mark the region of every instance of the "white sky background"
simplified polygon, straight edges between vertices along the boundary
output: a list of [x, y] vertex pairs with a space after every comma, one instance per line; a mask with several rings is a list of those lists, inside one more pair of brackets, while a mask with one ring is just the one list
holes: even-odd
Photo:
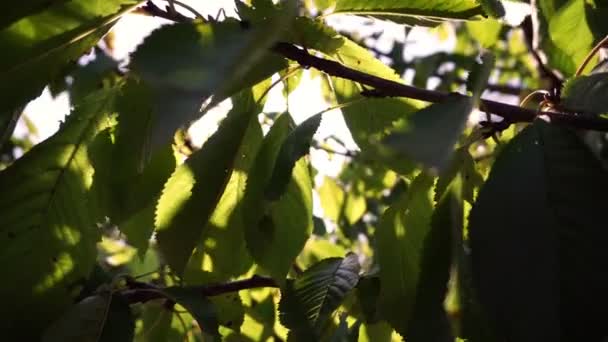
[[[31, 138], [35, 142], [42, 141], [57, 131], [59, 123], [70, 110], [68, 96], [64, 93], [53, 99], [46, 89], [43, 94], [27, 106], [24, 112], [30, 120], [34, 122], [38, 130], [38, 135]], [[123, 17], [115, 26], [114, 58], [125, 61], [129, 55], [150, 32], [168, 21], [148, 16], [130, 14]], [[288, 97], [290, 113], [298, 124], [310, 116], [329, 107], [323, 100], [319, 91], [320, 84], [319, 80], [311, 80], [306, 72], [299, 87]], [[427, 28], [414, 28], [408, 36], [406, 58], [410, 59], [416, 57], [428, 55], [440, 51], [450, 51], [454, 48], [456, 40], [452, 31], [445, 40], [440, 40], [437, 35]], [[322, 138], [332, 135], [337, 136], [346, 143], [349, 149], [355, 150], [356, 146], [352, 140], [339, 111], [333, 111], [325, 114], [320, 128], [315, 137]], [[195, 144], [200, 145], [216, 128], [216, 121], [231, 108], [230, 102], [226, 101], [206, 115], [203, 119], [193, 125], [190, 131]], [[228, 16], [235, 16], [234, 0], [181, 0], [205, 15], [216, 16], [222, 7]], [[315, 150], [311, 150], [311, 161], [322, 174], [333, 176], [338, 174], [344, 161], [342, 157], [335, 155], [330, 159], [326, 152]], [[403, 27], [394, 23], [375, 21], [373, 30], [381, 28], [384, 32], [376, 47], [383, 51], [390, 51], [393, 39], [403, 42], [405, 40]], [[341, 16], [329, 16], [329, 23], [336, 27], [355, 28], [369, 31], [370, 27], [360, 25], [364, 20], [355, 17]], [[279, 84], [271, 93], [265, 108], [265, 112], [284, 112], [286, 105], [281, 94], [281, 88]], [[508, 22], [518, 23], [528, 11], [527, 4], [505, 2]], [[14, 134], [21, 137], [27, 134], [27, 130], [21, 119]], [[340, 146], [336, 144], [333, 148], [340, 151]], [[164, 5], [162, 1], [155, 1], [160, 5]], [[185, 14], [190, 15], [187, 11], [181, 11]]]

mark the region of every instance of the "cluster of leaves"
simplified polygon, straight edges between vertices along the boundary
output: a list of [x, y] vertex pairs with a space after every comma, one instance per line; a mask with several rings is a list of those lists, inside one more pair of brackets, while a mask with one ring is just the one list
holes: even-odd
[[[591, 71], [597, 56], [594, 48], [608, 32], [601, 19], [608, 10], [599, 0], [539, 0], [530, 5], [533, 29], [505, 24], [503, 4], [499, 0], [409, 1], [376, 0], [236, 1], [239, 18], [190, 18], [174, 8], [184, 5], [170, 0], [165, 6], [134, 0], [26, 1], [14, 4], [0, 16], [0, 79], [0, 265], [4, 279], [0, 287], [2, 332], [25, 340], [66, 341], [266, 340], [319, 341], [449, 341], [599, 341], [608, 336], [603, 311], [608, 302], [608, 232], [605, 228], [608, 184], [606, 134], [558, 126], [539, 118], [526, 126], [513, 125], [499, 134], [493, 122], [469, 126], [468, 119], [486, 90], [521, 96], [538, 87], [556, 87], [555, 78], [568, 77], [540, 106], [564, 111], [575, 117], [602, 118], [606, 112], [606, 74], [601, 65]], [[275, 74], [289, 97], [304, 74], [297, 62], [284, 58], [277, 44], [305, 47], [308, 57], [321, 56], [330, 68], [307, 72], [321, 81], [320, 91], [332, 108], [340, 108], [347, 126], [360, 151], [347, 153], [348, 161], [338, 177], [316, 177], [308, 155], [310, 148], [328, 149], [313, 137], [321, 124], [322, 112], [296, 125], [288, 112], [272, 116], [262, 111]], [[406, 61], [401, 43], [385, 54], [366, 44], [381, 36], [361, 37], [335, 31], [325, 19], [343, 14], [455, 32], [457, 39], [455, 50]], [[73, 109], [56, 134], [37, 145], [11, 136], [24, 107], [47, 86], [55, 92], [68, 91]], [[434, 91], [465, 92], [431, 104], [406, 97], [386, 97], [330, 70], [336, 64], [400, 84], [404, 73], [414, 70], [413, 85], [423, 89], [435, 81]], [[174, 21], [156, 30], [139, 45], [124, 68], [111, 57], [111, 27], [122, 15], [133, 11]], [[233, 107], [200, 149], [191, 147], [187, 133], [188, 125], [228, 98]], [[313, 216], [313, 192], [319, 196], [324, 217]], [[92, 50], [95, 58], [88, 65], [77, 64], [78, 58]]]

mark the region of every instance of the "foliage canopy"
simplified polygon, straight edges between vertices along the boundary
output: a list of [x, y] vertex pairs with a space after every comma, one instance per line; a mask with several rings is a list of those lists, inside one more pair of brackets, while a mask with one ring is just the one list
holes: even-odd
[[[235, 0], [236, 17], [204, 16], [180, 1], [86, 0], [45, 1], [27, 0], [14, 3], [0, 15], [0, 221], [1, 323], [3, 334], [26, 340], [61, 341], [472, 341], [604, 341], [608, 336], [605, 308], [608, 304], [608, 119], [608, 75], [603, 57], [608, 46], [607, 4], [598, 0], [400, 0]], [[13, 134], [18, 121], [28, 122], [23, 109], [47, 87], [55, 94], [67, 92], [73, 109], [57, 132], [39, 144]], [[168, 22], [151, 33], [124, 62], [113, 58], [113, 25], [127, 14], [165, 18]], [[288, 109], [277, 114], [264, 110], [271, 98], [298, 97], [307, 78], [320, 86], [306, 89], [323, 98], [327, 108], [298, 123]], [[354, 16], [367, 25], [391, 25], [403, 28], [405, 40], [393, 39], [389, 52], [375, 46], [385, 33], [336, 25], [334, 18]], [[456, 41], [450, 51], [410, 56], [407, 40], [420, 28], [438, 42], [446, 34]], [[193, 145], [190, 126], [228, 101], [232, 106], [201, 146]], [[350, 149], [339, 137], [318, 135], [330, 115], [341, 115], [357, 149]], [[527, 10], [526, 18], [515, 22], [504, 19], [515, 7]], [[332, 176], [323, 168], [338, 157], [341, 170]]]

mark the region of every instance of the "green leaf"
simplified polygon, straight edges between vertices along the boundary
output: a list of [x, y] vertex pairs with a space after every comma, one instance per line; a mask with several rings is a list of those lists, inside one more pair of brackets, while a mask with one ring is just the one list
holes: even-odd
[[440, 198], [445, 192], [451, 182], [459, 175], [462, 180], [462, 198], [470, 203], [474, 203], [475, 194], [478, 188], [480, 188], [484, 181], [483, 177], [477, 169], [473, 158], [467, 148], [460, 148], [455, 151], [452, 161], [448, 167], [440, 176], [435, 187], [435, 201], [439, 202]]
[[287, 32], [282, 40], [288, 41], [294, 44], [306, 47], [307, 48], [321, 51], [326, 54], [333, 54], [346, 43], [346, 39], [338, 33], [330, 26], [326, 25], [324, 21], [320, 19], [313, 20], [313, 19], [306, 17], [297, 17], [294, 22], [293, 31]]
[[[377, 147], [373, 142], [378, 141], [395, 127], [404, 125], [407, 115], [423, 107], [423, 103], [405, 98], [363, 98], [360, 94], [363, 89], [355, 82], [339, 78], [330, 78], [338, 103], [346, 106], [341, 109], [346, 123], [355, 141], [365, 155], [378, 158], [379, 154]], [[345, 65], [352, 68], [397, 82], [401, 82], [401, 78], [396, 72], [374, 56], [366, 49], [349, 40], [344, 37], [344, 44], [330, 55]], [[408, 161], [389, 159], [384, 161], [390, 168], [405, 174], [410, 172], [413, 167], [412, 163]]]
[[50, 3], [46, 0], [31, 0], [23, 2], [14, 3], [7, 7], [0, 18], [0, 28], [4, 28], [14, 22], [20, 19], [25, 17], [42, 11], [52, 6], [60, 6], [62, 2], [64, 2], [67, 0], [60, 0], [53, 4], [52, 2]]
[[336, 223], [339, 222], [340, 217], [344, 204], [345, 193], [341, 186], [334, 180], [326, 176], [324, 177], [322, 185], [318, 189], [320, 199], [323, 210], [324, 216]]
[[478, 41], [481, 46], [485, 48], [490, 48], [494, 46], [499, 39], [502, 28], [502, 23], [498, 20], [491, 18], [475, 21], [466, 21], [466, 27], [469, 32], [474, 39]]
[[213, 338], [219, 341], [218, 322], [217, 311], [210, 299], [202, 295], [200, 288], [194, 287], [170, 287], [162, 290], [162, 293], [176, 303], [182, 306], [195, 318], [201, 329], [204, 333], [213, 336]]
[[356, 294], [364, 319], [365, 323], [373, 324], [379, 322], [381, 318], [379, 313], [380, 309], [379, 305], [380, 285], [380, 280], [378, 276], [375, 275], [371, 276], [362, 276], [359, 281], [356, 288]]
[[64, 342], [95, 341], [104, 342], [117, 341], [132, 342], [134, 335], [135, 322], [128, 303], [122, 297], [107, 292], [87, 297], [74, 305], [47, 328], [42, 338], [42, 342]]
[[[376, 251], [380, 268], [380, 281], [381, 285], [379, 306], [381, 314], [404, 338], [408, 338], [410, 323], [415, 317], [415, 304], [418, 299], [418, 291], [422, 283], [424, 268], [426, 242], [431, 230], [431, 216], [433, 212], [432, 192], [433, 178], [422, 173], [417, 176], [401, 199], [385, 211], [380, 220], [379, 226], [376, 232], [377, 247]], [[441, 271], [437, 268], [432, 271]]]
[[169, 264], [176, 273], [181, 274], [195, 246], [202, 236], [203, 231], [217, 205], [230, 177], [236, 161], [240, 157], [239, 150], [250, 122], [256, 118], [256, 114], [258, 109], [250, 92], [244, 92], [241, 99], [235, 103], [233, 108], [217, 130], [210, 139], [181, 166], [176, 170], [166, 183], [161, 196], [157, 204], [155, 223], [159, 248]]
[[393, 333], [393, 329], [384, 321], [372, 324], [364, 324], [361, 328], [360, 337], [359, 342], [389, 342], [393, 341], [392, 337]]
[[244, 320], [244, 308], [238, 292], [234, 292], [221, 295], [215, 296], [209, 298], [216, 310], [219, 324], [238, 332]]
[[[332, 81], [338, 103], [342, 104], [353, 102], [352, 104], [341, 109], [346, 123], [355, 141], [364, 155], [379, 160], [383, 155], [379, 153], [377, 144], [374, 143], [386, 136], [387, 132], [401, 125], [407, 120], [407, 115], [417, 110], [420, 106], [405, 98], [369, 98], [361, 99], [361, 90], [356, 83], [346, 80], [334, 78]], [[409, 173], [414, 166], [409, 160], [390, 158], [381, 159], [387, 166], [396, 171], [405, 174]]]
[[312, 186], [308, 166], [308, 162], [304, 159], [299, 160], [296, 164], [286, 191], [277, 201], [265, 201], [264, 189], [268, 186], [280, 149], [289, 133], [289, 129], [291, 122], [289, 115], [285, 114], [278, 118], [265, 138], [249, 176], [244, 202], [244, 219], [247, 223], [245, 233], [247, 247], [254, 260], [274, 278], [281, 283], [312, 232]]
[[[243, 138], [229, 179], [225, 189], [215, 209], [203, 231], [202, 238], [199, 242], [196, 250], [187, 267], [191, 271], [198, 273], [203, 270], [205, 274], [213, 273], [214, 278], [198, 277], [193, 281], [197, 284], [211, 281], [216, 282], [224, 281], [245, 273], [250, 267], [253, 261], [246, 247], [244, 234], [246, 226], [243, 213], [243, 203], [250, 170], [263, 140], [262, 130], [257, 120], [251, 120]], [[253, 87], [254, 98], [259, 99], [257, 105], [260, 110], [265, 101], [262, 97], [270, 85], [270, 79]], [[234, 106], [243, 105], [238, 99], [234, 101]]]
[[574, 63], [578, 66], [592, 48], [594, 37], [586, 21], [585, 12], [585, 0], [570, 0], [562, 6], [553, 15], [548, 23], [551, 40], [555, 43], [558, 48], [571, 58]]
[[96, 255], [96, 243], [100, 236], [96, 226], [93, 196], [88, 193], [92, 182], [93, 171], [88, 154], [88, 146], [98, 132], [106, 128], [109, 123], [106, 116], [112, 109], [117, 93], [116, 89], [92, 94], [85, 101], [76, 107], [57, 134], [35, 147], [11, 166], [0, 173], [0, 233], [0, 260], [6, 279], [12, 279], [0, 285], [0, 295], [7, 303], [0, 312], [5, 319], [0, 324], [4, 331], [19, 331], [20, 336], [31, 336], [35, 334], [60, 312], [70, 305], [78, 290], [78, 282], [87, 278], [95, 263]]
[[361, 326], [361, 322], [357, 321], [353, 323], [351, 327], [348, 326], [346, 314], [343, 314], [340, 318], [339, 324], [337, 328], [331, 337], [331, 342], [359, 342], [359, 331]]
[[172, 147], [167, 145], [153, 153], [149, 150], [149, 124], [153, 117], [154, 111], [151, 104], [152, 94], [144, 85], [130, 78], [122, 88], [116, 103], [117, 124], [97, 136], [91, 147], [90, 155], [95, 169], [95, 173], [92, 187], [99, 195], [97, 207], [99, 219], [110, 218], [127, 236], [129, 243], [138, 249], [139, 255], [143, 257], [154, 229], [154, 211], [156, 202], [166, 181], [175, 169], [176, 163]]
[[70, 73], [72, 81], [67, 88], [69, 92], [70, 103], [78, 103], [90, 93], [95, 91], [101, 88], [113, 86], [119, 78], [118, 74], [119, 62], [106, 54], [101, 48], [95, 47], [95, 59], [84, 66], [77, 66], [76, 70]]
[[[0, 45], [4, 49], [0, 61], [0, 91], [3, 95], [3, 105], [0, 111], [0, 138], [4, 135], [14, 116], [19, 114], [25, 104], [40, 94], [46, 84], [58, 76], [64, 67], [75, 60], [94, 45], [111, 27], [114, 22], [140, 2], [133, 0], [111, 0], [98, 3], [87, 0], [63, 1], [49, 6], [46, 10], [14, 22], [0, 31]], [[22, 15], [26, 13], [16, 3], [9, 6]], [[3, 24], [17, 18], [9, 16]]]
[[595, 0], [585, 1], [586, 17], [587, 21], [596, 41], [599, 41], [605, 37], [608, 33], [608, 27], [604, 19], [608, 13], [608, 4], [602, 1]]
[[356, 193], [352, 190], [347, 194], [343, 210], [343, 214], [349, 224], [352, 225], [358, 222], [363, 216], [366, 212], [367, 208], [367, 204], [364, 196], [360, 194]]
[[279, 199], [285, 192], [291, 178], [292, 172], [296, 162], [305, 155], [309, 153], [311, 141], [321, 122], [322, 114], [316, 114], [306, 120], [298, 126], [288, 135], [281, 147], [275, 163], [271, 178], [265, 191], [266, 199], [272, 201]]
[[[115, 203], [124, 203], [124, 207], [120, 211], [121, 215], [117, 217], [119, 229], [125, 234], [129, 243], [137, 249], [140, 257], [144, 256], [148, 248], [149, 242], [154, 230], [154, 221], [155, 217], [156, 201], [160, 195], [164, 184], [175, 169], [176, 165], [176, 161], [171, 146], [166, 146], [155, 154], [141, 174], [134, 178], [125, 178], [118, 182], [113, 184]], [[114, 147], [119, 149], [119, 144]]]
[[283, 85], [283, 96], [287, 99], [289, 95], [293, 93], [297, 89], [300, 84], [302, 80], [304, 70], [303, 68], [299, 68], [290, 74], [291, 70], [287, 69], [281, 70], [279, 74], [281, 78], [287, 77], [282, 81]]
[[287, 282], [282, 289], [281, 301], [279, 305], [281, 323], [291, 330], [290, 335], [294, 334], [297, 341], [305, 341], [318, 340], [327, 324], [332, 313], [339, 306], [346, 296], [356, 285], [359, 279], [360, 266], [356, 254], [349, 254], [344, 258], [331, 258], [322, 260], [308, 269], [292, 282]]
[[336, 0], [313, 0], [313, 1], [315, 8], [319, 10], [319, 11], [323, 11], [333, 6], [336, 2]]
[[[344, 44], [344, 38], [332, 28], [326, 24], [322, 18], [313, 19], [305, 16], [299, 16], [294, 19], [292, 25], [284, 25], [279, 27], [281, 34], [280, 41], [287, 42], [308, 48], [318, 50], [328, 54], [333, 52]], [[270, 3], [260, 6], [259, 4], [253, 3], [251, 8], [242, 2], [236, 2], [237, 9], [240, 17], [248, 22], [261, 26], [265, 25], [269, 17], [275, 17], [282, 16], [285, 10], [284, 6], [281, 2], [276, 6]]]
[[260, 340], [265, 341], [275, 335], [275, 323], [276, 309], [274, 301], [276, 297], [275, 293], [279, 291], [267, 289], [252, 291], [245, 291], [241, 293], [245, 307], [244, 307], [246, 314], [243, 324], [241, 328], [240, 334], [231, 334], [224, 340], [231, 342], [254, 341]]
[[482, 54], [480, 58], [481, 64], [474, 64], [470, 73], [467, 79], [466, 87], [468, 91], [472, 93], [472, 97], [474, 106], [478, 106], [481, 96], [483, 92], [486, 88], [488, 80], [494, 67], [496, 59], [492, 53], [487, 52]]
[[[151, 301], [146, 303], [142, 309], [141, 318], [141, 329], [138, 333], [135, 340], [136, 341], [162, 342], [176, 340], [184, 337], [179, 331], [171, 329], [172, 327], [173, 312], [166, 308], [163, 301]], [[170, 337], [171, 332], [179, 336], [174, 336]]]
[[[246, 87], [254, 85], [287, 66], [285, 61], [270, 54], [268, 50], [280, 37], [280, 28], [292, 23], [293, 15], [291, 6], [287, 6], [279, 15], [256, 28], [247, 30], [242, 28], [239, 21], [233, 20], [210, 23], [200, 23], [196, 22], [180, 23], [162, 27], [147, 37], [134, 53], [131, 68], [153, 89], [158, 99], [155, 103], [159, 114], [154, 123], [151, 143], [153, 147], [167, 143], [178, 128], [201, 116], [199, 110], [203, 102], [212, 95], [216, 95], [212, 104], [216, 104], [226, 97]], [[174, 51], [181, 51], [177, 55]]]
[[[243, 216], [243, 201], [250, 170], [263, 140], [262, 130], [257, 120], [252, 120], [244, 138], [236, 159], [232, 174], [220, 199], [203, 232], [203, 237], [197, 251], [205, 254], [204, 258], [208, 258], [212, 265], [211, 269], [204, 269], [213, 273], [219, 277], [214, 281], [226, 280], [240, 275], [246, 272], [253, 262], [245, 243], [245, 236], [246, 222]], [[200, 269], [202, 263], [198, 265]]]
[[589, 115], [596, 115], [608, 113], [608, 101], [605, 95], [608, 90], [608, 73], [604, 72], [600, 72], [587, 76], [582, 76], [571, 78], [564, 84], [564, 88], [562, 92], [562, 100], [561, 105], [570, 110]]
[[[387, 19], [398, 23], [415, 24], [425, 24], [421, 20], [427, 20], [437, 22], [447, 19], [469, 19], [484, 13], [482, 9], [474, 0], [456, 0], [447, 2], [439, 0], [427, 0], [429, 1], [418, 0], [403, 2], [388, 0], [378, 0], [374, 1], [358, 0], [337, 0], [334, 8], [332, 14], [347, 14], [368, 16], [381, 19]], [[410, 21], [414, 18], [414, 22]]]
[[387, 155], [392, 155], [396, 158], [404, 157], [413, 159], [430, 168], [441, 170], [448, 165], [455, 145], [465, 127], [467, 119], [472, 109], [472, 99], [458, 96], [439, 103], [435, 103], [411, 115], [405, 128], [397, 130], [382, 139], [382, 143], [387, 150]]
[[550, 125], [540, 119], [521, 132], [503, 149], [478, 197], [469, 217], [469, 233], [471, 245], [473, 273], [480, 300], [499, 332], [507, 339], [521, 341], [559, 340], [599, 340], [604, 335], [601, 311], [608, 301], [603, 285], [608, 279], [605, 245], [608, 241], [608, 233], [603, 225], [608, 202], [599, 199], [608, 191], [608, 173], [573, 131]]
[[413, 311], [407, 329], [406, 340], [413, 341], [452, 340], [450, 324], [444, 306], [452, 262], [452, 254], [453, 238], [455, 234], [461, 234], [463, 225], [462, 182], [458, 176], [450, 185], [437, 204], [431, 219], [431, 227], [425, 238], [420, 260], [420, 272], [418, 278]]
[[578, 66], [592, 47], [594, 39], [593, 34], [588, 25], [585, 14], [585, 0], [539, 0], [534, 3], [536, 6], [536, 16], [538, 45], [547, 56], [547, 64], [552, 67], [558, 70], [567, 76], [574, 74]]

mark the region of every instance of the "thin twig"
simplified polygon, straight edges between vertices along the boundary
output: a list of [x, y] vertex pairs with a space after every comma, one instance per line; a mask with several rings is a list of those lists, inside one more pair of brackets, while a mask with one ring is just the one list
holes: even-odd
[[603, 39], [596, 45], [594, 47], [587, 55], [584, 60], [576, 71], [575, 76], [580, 76], [586, 67], [587, 65], [591, 60], [604, 45], [608, 44], [608, 36], [607, 36]]
[[151, 1], [147, 1], [145, 5], [141, 7], [141, 11], [157, 17], [163, 18], [171, 21], [178, 22], [187, 22], [192, 20], [192, 19], [178, 12], [172, 13], [163, 10]]
[[[276, 288], [280, 286], [271, 278], [262, 276], [254, 275], [253, 277], [241, 280], [230, 282], [215, 284], [188, 287], [198, 292], [203, 296], [215, 296], [228, 293], [237, 292], [243, 290], [264, 287], [269, 287]], [[152, 300], [165, 298], [162, 288], [157, 287], [148, 283], [139, 282], [134, 280], [127, 280], [128, 288], [120, 293], [129, 303], [143, 303]]]
[[541, 77], [549, 79], [551, 83], [552, 90], [555, 90], [558, 97], [562, 86], [562, 79], [557, 75], [550, 69], [545, 65], [542, 59], [536, 50], [533, 43], [534, 37], [534, 33], [532, 21], [530, 14], [524, 20], [521, 25], [524, 35], [524, 40], [527, 47], [530, 53], [536, 62], [538, 71]]
[[177, 0], [166, 0], [172, 2], [180, 7], [181, 7], [190, 12], [196, 17], [204, 21], [206, 19], [205, 18], [202, 14], [192, 7], [187, 4]]
[[355, 158], [359, 155], [357, 153], [352, 151], [348, 150], [344, 152], [335, 150], [327, 147], [315, 141], [312, 145], [311, 147], [315, 149], [321, 150], [331, 154], [334, 154], [350, 158]]

